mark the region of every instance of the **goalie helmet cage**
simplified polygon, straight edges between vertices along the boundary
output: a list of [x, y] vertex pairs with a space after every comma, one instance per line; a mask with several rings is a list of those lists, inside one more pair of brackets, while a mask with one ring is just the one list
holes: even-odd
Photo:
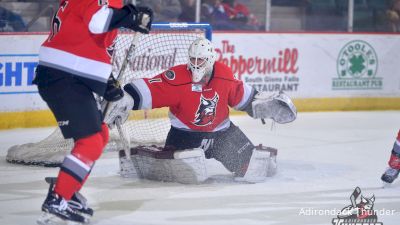
[[[148, 35], [140, 35], [137, 45], [133, 54], [130, 58], [127, 66], [122, 75], [121, 84], [123, 85], [135, 79], [146, 78], [152, 77], [173, 66], [181, 64], [186, 64], [188, 59], [187, 52], [190, 44], [199, 37], [205, 37], [210, 40], [212, 36], [212, 29], [209, 24], [189, 23], [158, 23], [152, 25], [152, 32]], [[58, 126], [55, 131], [46, 138], [36, 143], [30, 143], [13, 146], [8, 149], [6, 159], [8, 162], [28, 165], [50, 166], [49, 167], [59, 166], [64, 158], [71, 150], [73, 146], [73, 139], [64, 139]], [[128, 121], [123, 124], [123, 128], [129, 137], [132, 146], [143, 145], [163, 145], [168, 131], [170, 127], [170, 123], [167, 117], [168, 109], [164, 109], [131, 111]], [[112, 52], [113, 74], [118, 74], [121, 67], [122, 63], [127, 56], [128, 49], [134, 39], [134, 32], [125, 29], [120, 30], [113, 47], [107, 50]], [[120, 139], [116, 127], [110, 133], [110, 140], [104, 151], [116, 151], [124, 147]]]

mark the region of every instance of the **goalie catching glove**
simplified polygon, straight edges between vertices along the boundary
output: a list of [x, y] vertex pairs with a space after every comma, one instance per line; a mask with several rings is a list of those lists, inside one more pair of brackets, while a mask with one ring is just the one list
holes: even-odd
[[252, 117], [258, 119], [266, 119], [270, 118], [276, 122], [282, 124], [291, 122], [295, 120], [297, 116], [297, 110], [295, 106], [291, 100], [287, 95], [282, 92], [276, 95], [268, 96], [267, 92], [259, 92], [254, 96], [254, 100], [252, 103]]

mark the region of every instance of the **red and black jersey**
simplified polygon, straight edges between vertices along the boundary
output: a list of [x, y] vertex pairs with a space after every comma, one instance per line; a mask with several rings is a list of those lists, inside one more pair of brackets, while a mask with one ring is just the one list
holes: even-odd
[[150, 79], [142, 79], [136, 80], [124, 87], [131, 94], [135, 101], [135, 105], [133, 109], [148, 109], [165, 107], [169, 107], [170, 111], [169, 116], [173, 127], [180, 129], [204, 132], [211, 132], [221, 130], [229, 127], [230, 122], [229, 115], [229, 106], [238, 110], [243, 110], [251, 101], [255, 91], [248, 85], [239, 80], [235, 79], [230, 68], [222, 63], [216, 62], [214, 66], [213, 74], [211, 79], [207, 85], [199, 86], [191, 82], [191, 74], [186, 65], [178, 65]]
[[111, 64], [111, 57], [107, 50], [111, 47], [117, 34], [117, 30], [97, 32], [99, 27], [105, 27], [107, 19], [113, 15], [108, 5], [100, 5], [98, 0], [64, 0], [60, 2], [60, 6], [53, 18], [51, 32], [47, 40], [42, 45], [39, 52], [39, 64], [67, 72], [83, 79], [93, 91], [103, 95], [105, 89], [107, 80], [110, 75], [112, 69]]

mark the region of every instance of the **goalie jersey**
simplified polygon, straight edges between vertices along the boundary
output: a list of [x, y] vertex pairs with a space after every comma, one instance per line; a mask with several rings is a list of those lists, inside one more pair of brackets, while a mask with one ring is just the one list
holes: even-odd
[[239, 110], [244, 110], [250, 103], [254, 95], [254, 90], [250, 86], [235, 78], [230, 68], [221, 62], [216, 62], [214, 65], [213, 73], [209, 82], [205, 85], [193, 84], [191, 78], [191, 73], [186, 64], [176, 66], [152, 78], [138, 79], [125, 86], [125, 90], [133, 97], [134, 101], [133, 110], [148, 109], [166, 107], [170, 107], [169, 115], [172, 126], [178, 129], [201, 132], [212, 132], [225, 129], [230, 126], [229, 111], [229, 107]]
[[[49, 35], [40, 48], [39, 53], [39, 64], [48, 67], [66, 72], [78, 78], [91, 88], [96, 93], [103, 95], [106, 87], [107, 80], [109, 77], [112, 69], [111, 62], [111, 57], [114, 40], [117, 34], [117, 29], [108, 32], [98, 33], [92, 33], [93, 27], [104, 27], [104, 21], [111, 17], [110, 12], [105, 5], [102, 7], [99, 1], [87, 0], [62, 0], [58, 9], [52, 20], [51, 31]], [[118, 5], [114, 8], [122, 7]]]

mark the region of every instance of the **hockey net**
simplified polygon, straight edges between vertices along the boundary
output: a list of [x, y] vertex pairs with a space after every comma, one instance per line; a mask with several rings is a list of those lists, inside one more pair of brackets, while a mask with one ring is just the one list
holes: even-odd
[[[151, 35], [140, 35], [135, 51], [123, 73], [122, 85], [136, 79], [152, 77], [175, 65], [184, 64], [187, 62], [187, 53], [189, 45], [198, 37], [206, 37], [211, 40], [211, 27], [207, 24], [166, 23], [164, 24], [153, 24]], [[64, 139], [59, 128], [58, 128], [46, 138], [36, 143], [30, 143], [13, 146], [9, 149], [6, 158], [8, 162], [28, 165], [57, 166], [61, 163], [63, 159], [71, 150], [73, 146], [73, 139]], [[123, 128], [130, 138], [131, 146], [144, 145], [163, 145], [170, 126], [167, 116], [168, 108], [161, 108], [163, 109], [131, 111], [128, 121], [123, 124]], [[126, 30], [121, 30], [118, 35], [113, 49], [108, 49], [113, 51], [113, 74], [118, 74], [122, 63], [126, 57], [129, 47], [134, 39], [134, 33]], [[110, 140], [104, 151], [115, 151], [124, 148], [116, 128], [110, 131]]]

